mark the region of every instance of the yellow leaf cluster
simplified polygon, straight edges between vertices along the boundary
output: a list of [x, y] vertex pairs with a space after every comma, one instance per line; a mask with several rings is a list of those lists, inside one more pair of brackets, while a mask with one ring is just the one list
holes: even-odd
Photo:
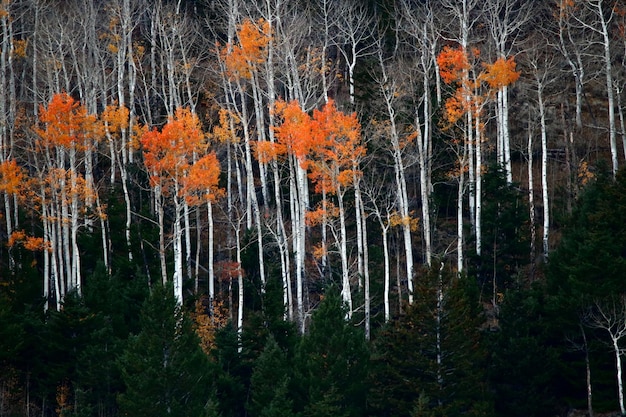
[[195, 330], [200, 340], [200, 344], [203, 351], [208, 355], [215, 348], [215, 335], [218, 330], [226, 326], [229, 319], [228, 310], [221, 301], [213, 301], [212, 306], [209, 298], [205, 296], [195, 302], [195, 310], [192, 314]]
[[396, 212], [390, 217], [389, 222], [390, 226], [394, 227], [399, 226], [404, 226], [408, 225], [413, 233], [414, 232], [419, 230], [419, 218], [414, 217], [411, 215], [403, 216]]
[[24, 58], [27, 56], [28, 40], [26, 39], [21, 39], [19, 40], [14, 40], [13, 43], [13, 48], [12, 53], [13, 57], [18, 58]]

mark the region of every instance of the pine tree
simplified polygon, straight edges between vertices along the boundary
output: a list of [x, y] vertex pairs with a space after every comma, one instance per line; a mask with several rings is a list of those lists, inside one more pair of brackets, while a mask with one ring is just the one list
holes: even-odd
[[170, 289], [158, 286], [143, 305], [140, 318], [141, 324], [141, 332], [131, 338], [119, 362], [125, 389], [118, 397], [121, 415], [138, 416], [202, 416], [211, 404], [212, 384], [213, 379], [208, 360], [200, 348], [198, 337], [193, 330], [189, 319], [182, 311]]
[[346, 311], [338, 292], [333, 288], [328, 288], [320, 305], [313, 315], [309, 333], [303, 336], [296, 351], [294, 368], [296, 373], [293, 386], [296, 408], [305, 416], [317, 417], [328, 416], [362, 416], [364, 411], [366, 400], [366, 377], [369, 354], [367, 345], [361, 330], [346, 320]]
[[251, 400], [247, 407], [251, 416], [256, 417], [288, 417], [293, 416], [293, 402], [289, 396], [289, 386], [291, 379], [291, 362], [284, 351], [280, 347], [272, 335], [270, 336], [260, 357], [255, 362], [255, 366], [251, 378]]
[[483, 416], [492, 415], [492, 404], [488, 389], [486, 371], [486, 347], [479, 329], [480, 319], [475, 287], [467, 280], [460, 282], [449, 272], [434, 269], [420, 280], [413, 305], [407, 307], [405, 314], [389, 324], [376, 338], [374, 342], [371, 371], [368, 378], [370, 384], [369, 409], [371, 415], [394, 416], [398, 415], [433, 416], [466, 415]]

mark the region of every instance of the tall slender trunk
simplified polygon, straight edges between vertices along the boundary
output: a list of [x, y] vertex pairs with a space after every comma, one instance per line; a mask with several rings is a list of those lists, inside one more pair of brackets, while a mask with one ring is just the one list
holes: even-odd
[[[531, 282], [534, 281], [536, 249], [536, 225], [535, 210], [534, 187], [534, 167], [533, 165], [534, 161], [533, 150], [534, 152], [533, 137], [533, 131], [529, 128], [528, 133], [528, 142], [527, 146], [528, 162], [527, 172], [528, 178], [528, 201], [530, 225], [530, 278]], [[529, 125], [530, 127], [530, 119], [529, 121]]]
[[601, 32], [603, 39], [603, 53], [606, 82], [607, 100], [609, 128], [609, 137], [613, 173], [614, 177], [617, 173], [619, 165], [618, 160], [616, 123], [615, 118], [615, 103], [612, 68], [609, 31], [607, 21], [604, 16], [603, 4], [603, 0], [598, 0], [596, 5], [597, 9], [597, 13], [600, 20], [601, 28]]
[[351, 289], [349, 275], [349, 271], [347, 247], [347, 233], [345, 219], [345, 211], [343, 199], [344, 191], [340, 190], [337, 193], [340, 227], [340, 254], [342, 270], [342, 292], [341, 290], [342, 299], [347, 308], [347, 317], [351, 319], [353, 311]]
[[539, 88], [538, 93], [538, 98], [540, 117], [541, 139], [542, 158], [541, 163], [542, 193], [543, 215], [543, 235], [542, 239], [543, 255], [546, 260], [548, 258], [549, 250], [549, 239], [550, 217], [549, 203], [548, 182], [547, 138], [547, 127], [546, 122], [545, 107], [542, 88]]
[[213, 302], [215, 298], [215, 283], [214, 260], [214, 228], [213, 209], [211, 201], [207, 201], [207, 205], [208, 241], [207, 259], [208, 265], [208, 282], [209, 298], [211, 303], [211, 307], [213, 306]]
[[612, 340], [615, 358], [616, 368], [617, 376], [616, 374], [618, 389], [618, 396], [621, 415], [624, 416], [626, 415], [626, 410], [624, 402], [623, 382], [622, 373], [622, 363], [621, 358], [622, 352], [620, 347], [618, 343], [618, 338], [612, 336]]

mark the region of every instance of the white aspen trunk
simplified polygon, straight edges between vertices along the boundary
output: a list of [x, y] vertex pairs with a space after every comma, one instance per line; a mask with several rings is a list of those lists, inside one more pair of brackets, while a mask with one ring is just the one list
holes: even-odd
[[384, 311], [385, 323], [388, 323], [391, 317], [390, 308], [390, 301], [389, 297], [390, 293], [390, 259], [388, 237], [388, 223], [389, 219], [388, 218], [386, 226], [382, 220], [383, 219], [379, 219], [381, 225], [383, 246], [384, 264], [384, 293], [383, 297], [384, 303]]
[[620, 128], [622, 139], [623, 150], [625, 159], [626, 159], [626, 124], [624, 115], [624, 111], [622, 107], [621, 95], [624, 87], [619, 87], [616, 82], [615, 90], [616, 88], [615, 94], [616, 92], [617, 102], [618, 113], [620, 124]]
[[[613, 79], [612, 70], [609, 32], [607, 22], [604, 16], [603, 5], [603, 0], [599, 0], [596, 4], [597, 12], [601, 25], [601, 32], [603, 39], [604, 65], [606, 81], [609, 128], [609, 136], [613, 173], [614, 177], [617, 173], [619, 165], [618, 162], [617, 139], [615, 116], [615, 105]], [[624, 413], [622, 408], [622, 415]]]
[[475, 155], [476, 159], [475, 192], [475, 222], [474, 220], [475, 228], [475, 246], [476, 254], [480, 257], [482, 248], [482, 138], [480, 117], [476, 114], [475, 121], [475, 132], [476, 142]]
[[306, 195], [306, 182], [307, 180], [306, 171], [300, 166], [298, 161], [294, 159], [295, 179], [294, 190], [295, 194], [292, 217], [294, 240], [294, 253], [296, 273], [296, 293], [298, 309], [298, 318], [301, 332], [304, 333], [306, 324], [304, 313], [304, 290], [305, 268], [305, 241], [306, 229], [305, 218], [308, 202]]
[[213, 210], [211, 201], [207, 201], [207, 205], [208, 239], [208, 246], [207, 259], [208, 265], [208, 283], [209, 297], [211, 304], [211, 309], [213, 306], [213, 302], [215, 299], [215, 283], [214, 260], [214, 227]]
[[125, 213], [126, 217], [125, 224], [125, 235], [127, 247], [128, 258], [129, 262], [133, 260], [132, 246], [131, 241], [131, 231], [132, 213], [131, 206], [130, 195], [128, 187], [128, 173], [126, 167], [127, 161], [124, 161], [126, 153], [123, 149], [122, 153], [123, 157], [121, 168], [121, 178], [125, 204]]
[[457, 197], [457, 272], [459, 276], [462, 274], [464, 267], [464, 240], [463, 209], [463, 205], [465, 181], [464, 171], [467, 154], [467, 145], [465, 144], [463, 148], [463, 157], [459, 159], [459, 171]]
[[353, 176], [354, 193], [357, 240], [357, 266], [358, 282], [359, 288], [363, 288], [363, 282], [365, 266], [365, 261], [364, 256], [367, 243], [365, 240], [364, 235], [365, 222], [363, 216], [362, 206], [363, 206], [361, 193], [358, 175], [356, 175], [358, 166], [354, 163], [353, 170], [355, 173]]
[[622, 416], [626, 415], [626, 410], [624, 402], [623, 382], [622, 373], [621, 350], [618, 344], [618, 338], [612, 336], [612, 340], [615, 357], [616, 364], [618, 392], [619, 403], [621, 414]]
[[187, 270], [187, 278], [191, 281], [193, 278], [193, 271], [191, 259], [192, 250], [191, 241], [191, 223], [189, 207], [188, 203], [183, 199], [182, 205], [183, 205], [184, 226], [185, 248], [185, 266]]
[[404, 176], [403, 168], [400, 173], [400, 179], [402, 186], [402, 191], [404, 195], [402, 199], [401, 212], [403, 216], [403, 235], [405, 250], [406, 264], [407, 286], [409, 304], [413, 304], [413, 297], [414, 299], [413, 272], [414, 268], [412, 244], [411, 231], [410, 216], [408, 204], [408, 197], [406, 191], [406, 182]]
[[349, 320], [352, 316], [353, 309], [349, 274], [349, 270], [347, 248], [347, 234], [345, 220], [345, 211], [343, 199], [344, 190], [338, 190], [337, 195], [339, 215], [340, 225], [340, 253], [342, 272], [342, 292], [341, 290], [342, 299], [347, 308], [346, 316]]
[[431, 109], [428, 74], [425, 70], [423, 77], [423, 85], [424, 89], [423, 96], [424, 117], [423, 132], [419, 132], [421, 124], [419, 118], [419, 111], [416, 112], [416, 128], [419, 133], [417, 140], [420, 180], [420, 193], [422, 208], [422, 232], [424, 241], [425, 259], [427, 266], [430, 267], [432, 260], [432, 241], [430, 219], [430, 193], [431, 185], [430, 180], [431, 148], [431, 130], [430, 126], [431, 120]]
[[157, 213], [159, 229], [159, 253], [161, 272], [162, 284], [164, 285], [168, 282], [167, 269], [165, 235], [164, 214], [163, 199], [162, 195], [161, 186], [157, 185], [154, 189], [154, 202]]
[[241, 98], [240, 118], [242, 126], [242, 130], [244, 135], [244, 158], [246, 178], [246, 183], [245, 188], [246, 196], [245, 200], [246, 206], [246, 229], [252, 229], [253, 221], [253, 200], [255, 196], [251, 149], [251, 143], [247, 108], [244, 91], [239, 81], [237, 83], [238, 90]]
[[184, 210], [178, 196], [178, 184], [175, 184], [175, 191], [174, 202], [175, 208], [173, 229], [173, 244], [174, 266], [173, 283], [174, 295], [178, 305], [182, 305], [183, 301], [183, 260], [182, 237], [183, 235], [181, 213]]
[[[264, 105], [260, 86], [258, 84], [258, 74], [254, 71], [252, 74], [251, 84], [253, 96], [255, 116], [256, 126], [257, 142], [266, 142]], [[263, 200], [263, 204], [267, 207], [269, 201], [267, 164], [260, 161], [258, 161], [259, 171], [259, 176], [261, 184], [261, 193]]]
[[[468, 124], [466, 127], [468, 135], [467, 145], [469, 158], [468, 159], [468, 200], [469, 216], [471, 228], [471, 232], [474, 236], [476, 233], [476, 226], [475, 222], [476, 218], [476, 158], [474, 135], [473, 115], [469, 114], [474, 110], [469, 110], [466, 119]], [[471, 105], [471, 104], [468, 100], [468, 104]], [[469, 96], [467, 98], [469, 101]]]
[[50, 247], [51, 265], [52, 281], [54, 285], [55, 303], [56, 312], [61, 310], [61, 304], [65, 293], [63, 269], [62, 266], [62, 257], [59, 256], [59, 248], [61, 245], [60, 239], [61, 235], [59, 228], [58, 209], [57, 203], [53, 200], [51, 201], [49, 214], [51, 219], [54, 219], [55, 223], [50, 224]]
[[96, 192], [96, 212], [98, 216], [100, 224], [101, 231], [101, 235], [103, 250], [103, 262], [108, 274], [111, 274], [111, 267], [110, 263], [109, 256], [111, 245], [107, 235], [107, 226], [104, 214], [104, 209], [100, 203], [99, 195]]
[[238, 307], [237, 324], [238, 346], [238, 352], [241, 353], [242, 349], [243, 320], [244, 304], [244, 283], [242, 270], [241, 265], [241, 252], [240, 225], [238, 223], [235, 231], [236, 237], [236, 260], [238, 267], [237, 277], [238, 281]]
[[501, 106], [502, 132], [502, 138], [504, 149], [504, 166], [506, 177], [507, 184], [513, 183], [512, 174], [511, 156], [510, 143], [509, 124], [508, 117], [508, 88], [506, 85], [501, 88], [502, 92], [501, 100], [502, 100]]
[[542, 242], [544, 260], [548, 258], [549, 250], [549, 238], [550, 216], [549, 204], [548, 181], [547, 139], [547, 129], [545, 113], [545, 107], [543, 99], [543, 93], [541, 85], [538, 91], [538, 98], [540, 117], [541, 139], [542, 158], [541, 161], [541, 171], [543, 215], [543, 233]]
[[[533, 132], [529, 127], [528, 135], [528, 144], [527, 146], [528, 162], [527, 172], [528, 176], [528, 194], [529, 208], [530, 230], [530, 262], [531, 270], [530, 277], [532, 282], [534, 279], [534, 268], [536, 252], [536, 248], [535, 244], [536, 240], [536, 224], [535, 211], [534, 188], [534, 175], [533, 170], [534, 158], [533, 153], [534, 149], [533, 142]], [[530, 119], [529, 121], [529, 125], [530, 127]]]
[[71, 243], [71, 227], [72, 221], [70, 217], [70, 209], [68, 206], [69, 199], [67, 195], [67, 180], [64, 178], [61, 185], [61, 208], [60, 206], [61, 218], [60, 227], [62, 231], [62, 236], [60, 248], [60, 255], [63, 259], [65, 283], [68, 292], [75, 288], [74, 276], [72, 268], [72, 257], [73, 251]]
[[[359, 198], [359, 210], [361, 213], [363, 248], [363, 271], [364, 293], [364, 318], [365, 336], [366, 340], [370, 340], [371, 336], [371, 310], [370, 287], [369, 262], [367, 238], [367, 233], [365, 209], [362, 198]], [[359, 188], [357, 181], [356, 188]]]
[[43, 256], [43, 287], [44, 309], [45, 314], [49, 309], [51, 273], [50, 257], [51, 250], [46, 246], [52, 244], [52, 236], [49, 212], [46, 196], [45, 187], [43, 183], [40, 187], [41, 199], [41, 207], [44, 245]]
[[80, 261], [80, 252], [78, 246], [78, 231], [80, 226], [79, 221], [80, 217], [78, 196], [77, 177], [76, 154], [76, 150], [74, 146], [70, 150], [70, 173], [71, 195], [71, 207], [70, 211], [71, 225], [71, 245], [72, 249], [71, 272], [71, 280], [73, 283], [73, 287], [79, 296], [81, 295], [81, 277], [80, 270], [81, 266]]

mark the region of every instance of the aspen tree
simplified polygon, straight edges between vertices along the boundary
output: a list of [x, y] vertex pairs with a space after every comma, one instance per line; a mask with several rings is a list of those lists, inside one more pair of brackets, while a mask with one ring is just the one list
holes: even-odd
[[[497, 53], [497, 60], [506, 60], [510, 55], [513, 48], [511, 39], [515, 39], [529, 21], [532, 11], [531, 7], [521, 7], [512, 0], [489, 0], [483, 4], [488, 28]], [[496, 107], [498, 163], [504, 167], [508, 184], [512, 182], [510, 133], [509, 128], [509, 106], [508, 83], [502, 83], [491, 87], [497, 88], [496, 99]]]
[[[36, 147], [42, 158], [39, 169], [40, 183], [40, 197], [42, 201], [42, 217], [44, 224], [44, 240], [51, 244], [51, 255], [56, 263], [52, 276], [55, 282], [55, 293], [58, 307], [66, 291], [76, 290], [79, 295], [81, 291], [81, 273], [80, 252], [78, 246], [78, 233], [84, 205], [89, 198], [93, 198], [95, 192], [89, 186], [79, 171], [80, 157], [86, 140], [99, 134], [99, 126], [95, 116], [87, 114], [86, 108], [65, 93], [54, 95], [47, 108], [42, 106], [39, 111], [40, 121], [45, 127], [35, 129], [39, 137]], [[47, 275], [44, 279], [52, 278]]]
[[[163, 212], [165, 199], [170, 199], [174, 209], [173, 229], [174, 273], [172, 278], [174, 291], [177, 301], [182, 304], [183, 300], [183, 237], [185, 232], [183, 223], [184, 219], [185, 209], [188, 205], [185, 186], [186, 178], [191, 177], [190, 181], [197, 181], [200, 172], [192, 170], [196, 163], [203, 161], [196, 169], [204, 168], [203, 172], [214, 168], [205, 160], [201, 160], [194, 163], [193, 156], [201, 154], [206, 149], [205, 136], [202, 131], [198, 117], [188, 109], [179, 108], [160, 132], [155, 129], [144, 133], [141, 138], [144, 157], [144, 163], [150, 176], [150, 182], [159, 197], [157, 209], [159, 218], [160, 236], [160, 252], [163, 281], [168, 280], [165, 268], [164, 225]], [[189, 189], [197, 192], [197, 184]]]
[[393, 217], [394, 225], [401, 226], [404, 246], [406, 274], [406, 278], [408, 290], [409, 304], [413, 303], [413, 283], [414, 267], [412, 237], [411, 233], [415, 230], [416, 222], [409, 210], [409, 205], [405, 167], [404, 150], [414, 137], [410, 136], [403, 137], [397, 124], [396, 101], [399, 95], [400, 84], [397, 80], [391, 77], [381, 51], [379, 53], [380, 77], [377, 82], [388, 119], [389, 138], [391, 143], [389, 149], [393, 158], [395, 178], [395, 190], [397, 205], [397, 212]]
[[[266, 60], [266, 48], [270, 35], [267, 22], [263, 21], [258, 22], [258, 27], [250, 20], [244, 20], [237, 31], [238, 43], [234, 45], [227, 45], [221, 50], [222, 59], [228, 79], [228, 92], [232, 110], [236, 112], [241, 123], [243, 136], [243, 155], [245, 167], [246, 185], [246, 227], [251, 230], [253, 223], [253, 216], [259, 250], [259, 272], [262, 284], [264, 287], [266, 278], [263, 254], [263, 234], [260, 209], [258, 199], [256, 194], [252, 160], [252, 129], [250, 125], [250, 112], [247, 105], [245, 83], [253, 79], [259, 66]], [[236, 90], [232, 88], [232, 83], [235, 83]]]
[[[433, 151], [432, 146], [434, 126], [432, 122], [434, 108], [441, 100], [440, 74], [436, 57], [439, 36], [436, 25], [432, 2], [428, 1], [421, 6], [413, 7], [406, 1], [400, 2], [399, 18], [402, 22], [401, 29], [408, 34], [417, 56], [415, 63], [418, 78], [413, 83], [416, 89], [415, 96], [414, 125], [420, 181], [420, 191], [422, 215], [421, 220], [421, 228], [424, 244], [424, 258], [427, 266], [431, 267], [432, 257], [432, 232], [430, 206], [430, 202], [432, 187], [432, 165]], [[433, 74], [435, 76], [436, 92], [433, 98], [431, 88]]]

